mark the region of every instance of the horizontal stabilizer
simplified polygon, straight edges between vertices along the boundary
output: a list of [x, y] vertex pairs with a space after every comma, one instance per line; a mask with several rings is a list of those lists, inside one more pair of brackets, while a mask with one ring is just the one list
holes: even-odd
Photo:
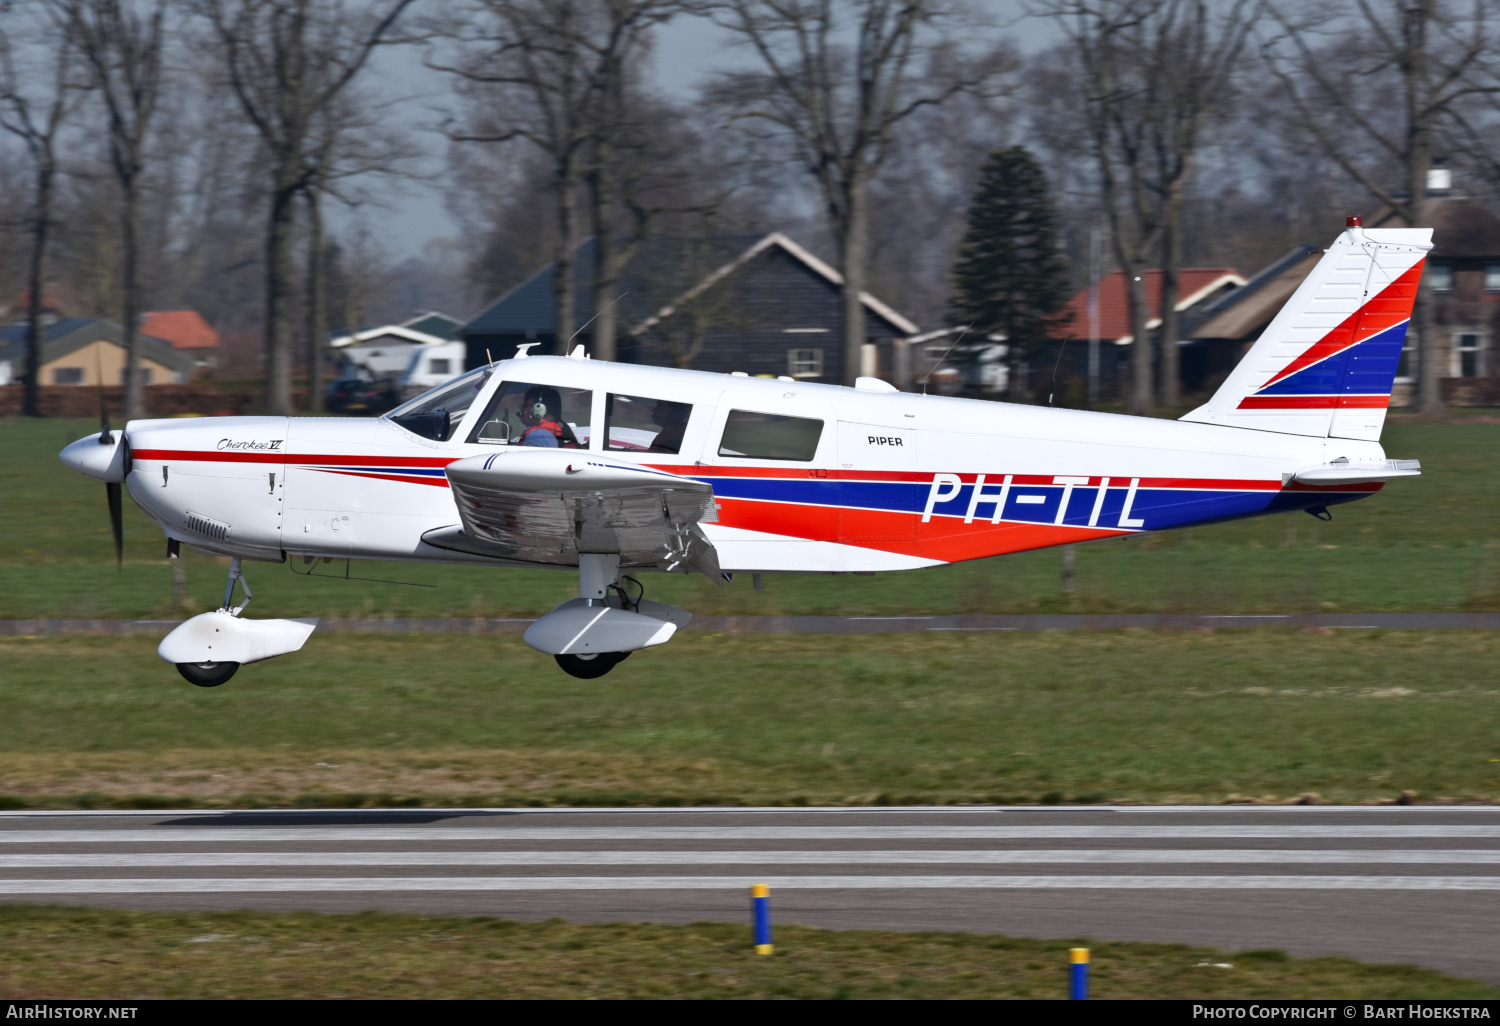
[[1293, 475], [1293, 480], [1302, 484], [1325, 486], [1379, 482], [1397, 478], [1419, 476], [1421, 472], [1419, 460], [1393, 460], [1354, 462], [1345, 460], [1303, 468]]

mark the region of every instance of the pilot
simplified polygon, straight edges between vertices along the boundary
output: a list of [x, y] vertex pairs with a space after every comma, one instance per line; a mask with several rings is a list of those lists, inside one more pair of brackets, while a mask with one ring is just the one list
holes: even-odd
[[517, 443], [524, 446], [579, 448], [579, 443], [569, 425], [562, 419], [561, 400], [557, 389], [545, 386], [532, 386], [525, 392], [519, 413], [525, 428]]
[[677, 454], [681, 449], [686, 424], [692, 407], [688, 404], [657, 400], [651, 414], [653, 422], [663, 428], [656, 436], [649, 447], [651, 451], [661, 451]]

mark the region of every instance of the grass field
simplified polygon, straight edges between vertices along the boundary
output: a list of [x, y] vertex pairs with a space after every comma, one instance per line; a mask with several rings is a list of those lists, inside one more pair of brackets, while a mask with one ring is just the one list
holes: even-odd
[[1495, 673], [1500, 636], [1492, 632], [1301, 632], [1267, 630], [1193, 634], [945, 634], [847, 637], [684, 635], [662, 650], [638, 653], [600, 681], [573, 680], [513, 637], [314, 635], [302, 653], [246, 668], [221, 689], [195, 689], [154, 657], [152, 638], [74, 637], [1, 640], [0, 804], [15, 807], [752, 804], [1291, 800], [1310, 792], [1334, 802], [1389, 801], [1410, 790], [1425, 799], [1500, 799], [1500, 690]]
[[[1383, 443], [1392, 456], [1421, 458], [1425, 474], [1418, 480], [1397, 482], [1373, 498], [1336, 509], [1332, 524], [1294, 514], [1083, 546], [1077, 553], [1078, 587], [1072, 598], [1059, 595], [1059, 556], [1052, 550], [871, 578], [845, 576], [768, 577], [763, 594], [741, 583], [718, 590], [703, 579], [651, 574], [645, 579], [652, 596], [702, 613], [869, 615], [904, 613], [1075, 611], [1404, 611], [1500, 608], [1500, 424], [1474, 417], [1466, 423], [1388, 426]], [[189, 555], [185, 562], [189, 600], [185, 608], [176, 603], [161, 534], [131, 502], [126, 504], [126, 565], [114, 571], [103, 486], [65, 470], [55, 457], [60, 447], [91, 429], [89, 421], [0, 421], [0, 519], [7, 543], [0, 555], [0, 617], [157, 617], [213, 608], [223, 595], [223, 561]], [[577, 592], [574, 573], [355, 562], [352, 576], [421, 583], [433, 588], [300, 578], [286, 566], [250, 564], [258, 615], [537, 615]], [[343, 572], [337, 563], [319, 572]]]
[[[1067, 992], [1067, 941], [1024, 940], [992, 935], [821, 930], [779, 925], [773, 957], [754, 955], [744, 926], [713, 923], [672, 926], [625, 923], [598, 925], [389, 914], [153, 913], [0, 905], [0, 999], [301, 998], [430, 998], [438, 986], [447, 998], [834, 998], [863, 999], [1062, 998]], [[1292, 958], [1275, 949], [1228, 954], [1216, 949], [1164, 944], [1096, 943], [1092, 946], [1091, 996], [1102, 999], [1497, 999], [1500, 990], [1410, 966], [1373, 966], [1338, 957]]]

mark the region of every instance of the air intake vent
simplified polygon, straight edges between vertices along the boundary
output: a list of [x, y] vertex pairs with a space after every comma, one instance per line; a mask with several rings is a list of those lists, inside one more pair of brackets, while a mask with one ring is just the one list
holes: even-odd
[[190, 530], [213, 539], [222, 541], [227, 539], [230, 529], [229, 525], [203, 516], [191, 511], [186, 511], [186, 526]]

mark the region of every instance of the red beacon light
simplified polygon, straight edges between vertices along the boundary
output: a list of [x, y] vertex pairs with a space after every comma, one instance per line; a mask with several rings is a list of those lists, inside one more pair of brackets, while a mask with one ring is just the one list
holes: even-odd
[[1346, 218], [1346, 228], [1351, 228], [1362, 227], [1362, 218], [1357, 215], [1348, 215]]

